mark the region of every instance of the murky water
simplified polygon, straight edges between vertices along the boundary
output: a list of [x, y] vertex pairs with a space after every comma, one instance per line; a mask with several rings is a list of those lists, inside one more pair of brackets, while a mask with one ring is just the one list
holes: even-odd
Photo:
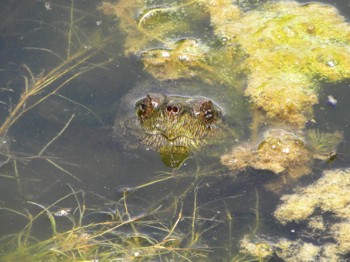
[[[0, 178], [0, 233], [5, 253], [17, 248], [15, 240], [23, 241], [23, 247], [52, 237], [52, 219], [56, 220], [58, 232], [64, 232], [71, 229], [72, 221], [78, 219], [84, 202], [85, 211], [82, 225], [112, 221], [136, 221], [103, 234], [106, 241], [96, 245], [94, 234], [101, 234], [106, 229], [86, 227], [85, 233], [90, 242], [86, 242], [86, 247], [93, 246], [91, 261], [104, 261], [101, 253], [108, 253], [110, 243], [107, 239], [123, 244], [127, 255], [115, 254], [129, 262], [140, 255], [142, 261], [243, 261], [245, 256], [239, 257], [239, 244], [244, 235], [254, 234], [267, 235], [272, 238], [283, 237], [297, 238], [298, 225], [283, 227], [275, 221], [272, 213], [279, 202], [279, 195], [265, 189], [263, 184], [275, 178], [270, 172], [249, 170], [236, 177], [220, 164], [219, 156], [195, 155], [189, 159], [177, 170], [164, 165], [158, 153], [151, 150], [125, 148], [122, 142], [113, 137], [112, 130], [120, 101], [133, 87], [149, 77], [143, 70], [139, 60], [136, 56], [125, 57], [123, 53], [123, 33], [119, 31], [116, 19], [107, 18], [98, 9], [99, 3], [92, 1], [25, 1], [7, 0], [0, 17], [0, 120], [2, 124], [16, 107], [26, 91], [43, 79], [48, 82], [21, 105], [12, 125], [2, 135]], [[338, 149], [336, 160], [327, 162], [321, 161], [315, 163], [312, 175], [302, 179], [297, 184], [307, 183], [319, 177], [323, 169], [348, 167], [350, 162], [349, 126], [350, 122], [349, 110], [350, 82], [345, 81], [334, 84], [325, 84], [320, 94], [320, 102], [314, 108], [316, 122], [311, 126], [326, 131], [343, 131], [344, 139]], [[83, 259], [72, 251], [61, 255], [51, 255], [52, 261], [70, 261]], [[350, 2], [338, 0], [334, 4], [350, 22]], [[38, 254], [44, 250], [34, 248], [16, 257], [22, 259], [29, 254], [33, 257], [22, 261], [43, 261]], [[26, 236], [17, 236], [33, 218], [33, 227]], [[337, 105], [333, 107], [327, 104], [329, 94], [338, 100]], [[59, 210], [68, 212], [59, 217]], [[52, 78], [44, 78], [54, 71]], [[80, 242], [85, 240], [80, 231]], [[290, 188], [286, 187], [283, 191], [290, 192]], [[81, 252], [90, 253], [82, 247]]]

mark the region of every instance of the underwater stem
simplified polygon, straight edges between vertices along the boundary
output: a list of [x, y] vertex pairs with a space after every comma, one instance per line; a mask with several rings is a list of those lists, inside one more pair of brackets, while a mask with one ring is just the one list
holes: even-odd
[[71, 55], [71, 45], [72, 31], [74, 20], [73, 22], [74, 16], [74, 0], [71, 0], [70, 15], [70, 22], [68, 36], [68, 40], [67, 53], [67, 57], [68, 59]]

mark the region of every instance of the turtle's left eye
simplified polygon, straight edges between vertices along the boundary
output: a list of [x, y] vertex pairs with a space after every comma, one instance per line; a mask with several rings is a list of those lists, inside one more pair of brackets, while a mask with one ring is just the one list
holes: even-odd
[[205, 124], [210, 124], [214, 122], [216, 118], [217, 112], [213, 105], [212, 101], [208, 100], [203, 102], [199, 105], [199, 108], [196, 114], [200, 121], [201, 121]]

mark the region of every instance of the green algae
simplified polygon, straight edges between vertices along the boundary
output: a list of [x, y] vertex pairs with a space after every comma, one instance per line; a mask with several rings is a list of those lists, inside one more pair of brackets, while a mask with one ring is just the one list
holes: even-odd
[[296, 188], [293, 193], [282, 196], [280, 204], [275, 211], [274, 215], [278, 222], [284, 225], [292, 223], [300, 224], [297, 230], [293, 231], [293, 239], [275, 237], [271, 237], [264, 235], [256, 235], [251, 237], [245, 236], [241, 241], [241, 250], [240, 252], [260, 261], [268, 261], [272, 257], [281, 259], [284, 261], [345, 261], [350, 253], [350, 202], [348, 197], [348, 193], [350, 188], [349, 169], [336, 169], [324, 171], [320, 179], [313, 183], [307, 186]]
[[173, 3], [172, 4], [153, 1], [127, 0], [122, 0], [115, 3], [107, 2], [103, 2], [99, 8], [104, 14], [118, 18], [119, 26], [123, 33], [125, 33], [124, 52], [126, 55], [135, 54], [156, 47], [172, 45], [173, 40], [170, 39], [180, 38], [182, 33], [188, 31], [188, 35], [193, 34], [196, 30], [196, 25], [195, 21], [201, 21], [203, 18], [200, 12], [190, 4], [185, 2]]
[[300, 240], [292, 241], [283, 238], [274, 240], [268, 239], [264, 236], [256, 236], [253, 240], [246, 237], [243, 238], [240, 245], [241, 249], [241, 253], [251, 256], [251, 261], [269, 261], [274, 258], [278, 258], [285, 262], [302, 261], [313, 261], [318, 258], [322, 248], [311, 243], [304, 242]]
[[216, 24], [216, 20], [222, 21], [225, 16], [213, 19], [213, 24], [218, 35], [227, 36], [230, 42], [239, 44], [249, 55], [246, 61], [247, 65], [251, 70], [245, 94], [251, 98], [253, 106], [266, 112], [268, 117], [276, 118], [301, 127], [312, 117], [312, 106], [318, 102], [317, 93], [321, 81], [338, 81], [350, 77], [350, 60], [349, 37], [350, 27], [334, 7], [317, 3], [302, 4], [292, 1], [283, 1], [281, 2], [265, 4], [259, 9], [246, 12], [239, 15], [232, 21]]
[[222, 45], [218, 45], [214, 48], [202, 43], [195, 39], [186, 38], [176, 41], [173, 46], [167, 49], [154, 49], [145, 51], [140, 54], [140, 58], [144, 65], [144, 69], [154, 77], [160, 80], [172, 80], [188, 78], [197, 78], [209, 84], [223, 84], [231, 86], [237, 89], [242, 88], [244, 79], [242, 75], [243, 68], [240, 66], [245, 56], [243, 51], [237, 46], [226, 47]]
[[349, 175], [350, 169], [343, 170], [325, 171], [324, 176], [313, 184], [307, 187], [297, 189], [295, 193], [296, 194], [286, 195], [282, 197], [283, 204], [280, 205], [274, 213], [277, 220], [283, 224], [293, 221], [298, 222], [308, 219], [315, 211], [318, 208], [325, 212], [332, 212], [337, 218], [344, 219], [348, 219], [350, 216], [350, 200], [348, 197], [348, 192], [350, 185], [350, 179]]
[[303, 223], [307, 222], [308, 228], [302, 231], [299, 242], [306, 244], [305, 237], [315, 240], [320, 236], [329, 236], [318, 245], [319, 251], [315, 257], [321, 257], [327, 261], [337, 261], [341, 260], [343, 256], [350, 253], [350, 201], [348, 197], [348, 193], [350, 188], [350, 169], [336, 169], [334, 170], [328, 170], [323, 172], [323, 176], [315, 182], [307, 186], [295, 189], [293, 194], [285, 195], [281, 197], [282, 202], [277, 208], [274, 213], [275, 218], [283, 225], [293, 222], [298, 223]]
[[257, 142], [252, 142], [239, 145], [232, 148], [231, 152], [221, 155], [221, 163], [229, 168], [234, 175], [249, 168], [253, 168], [257, 170], [269, 170], [280, 177], [264, 185], [271, 191], [278, 192], [286, 185], [294, 182], [303, 176], [311, 174], [311, 166], [315, 159], [330, 161], [333, 155], [342, 139], [342, 133], [337, 131], [333, 133], [325, 133], [312, 129], [307, 130], [304, 134], [300, 132], [287, 131], [283, 129], [272, 129], [264, 132], [261, 139]]
[[[223, 83], [230, 87], [241, 88], [250, 99], [253, 108], [263, 112], [268, 118], [280, 120], [299, 127], [304, 127], [306, 121], [311, 120], [313, 113], [312, 106], [318, 103], [318, 91], [322, 82], [335, 82], [350, 77], [350, 27], [334, 7], [319, 3], [302, 4], [292, 1], [267, 2], [254, 8], [245, 8], [241, 1], [217, 0], [204, 1], [200, 0], [171, 3], [163, 2], [161, 6], [140, 5], [138, 1], [120, 1], [115, 5], [104, 2], [102, 8], [106, 14], [113, 14], [119, 17], [122, 30], [128, 34], [125, 45], [127, 53], [144, 53], [156, 56], [158, 60], [142, 59], [146, 70], [160, 80], [196, 77], [208, 83]], [[201, 44], [196, 48], [184, 49], [194, 55], [189, 61], [180, 54], [177, 39], [190, 37], [191, 32], [194, 38], [201, 39]], [[239, 70], [248, 76], [247, 86], [237, 84], [228, 77], [230, 74], [237, 77]], [[193, 33], [195, 28], [199, 29], [202, 21], [201, 32], [205, 32], [205, 37], [199, 37]], [[211, 46], [216, 40], [225, 43], [220, 47]], [[159, 57], [166, 52], [165, 62], [159, 63]], [[128, 8], [128, 12], [122, 12], [123, 8]], [[142, 14], [135, 19], [135, 13]], [[212, 29], [207, 24], [209, 19]]]

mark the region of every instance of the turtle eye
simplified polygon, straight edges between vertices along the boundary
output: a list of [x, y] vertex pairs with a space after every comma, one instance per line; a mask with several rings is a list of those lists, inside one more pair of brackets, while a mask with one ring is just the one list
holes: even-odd
[[202, 122], [206, 124], [210, 124], [215, 121], [217, 113], [212, 102], [213, 101], [208, 100], [203, 102], [202, 102], [199, 107], [199, 111], [197, 115]]
[[152, 98], [148, 94], [147, 97], [143, 99], [139, 102], [137, 107], [138, 107], [137, 115], [141, 118], [145, 118], [153, 113], [154, 109], [154, 103], [152, 103]]
[[158, 112], [162, 105], [164, 104], [165, 100], [165, 96], [161, 94], [155, 93], [149, 93], [151, 94], [147, 94], [147, 96], [139, 100], [135, 105], [135, 109], [139, 118], [143, 119], [147, 118], [151, 116], [156, 112]]

